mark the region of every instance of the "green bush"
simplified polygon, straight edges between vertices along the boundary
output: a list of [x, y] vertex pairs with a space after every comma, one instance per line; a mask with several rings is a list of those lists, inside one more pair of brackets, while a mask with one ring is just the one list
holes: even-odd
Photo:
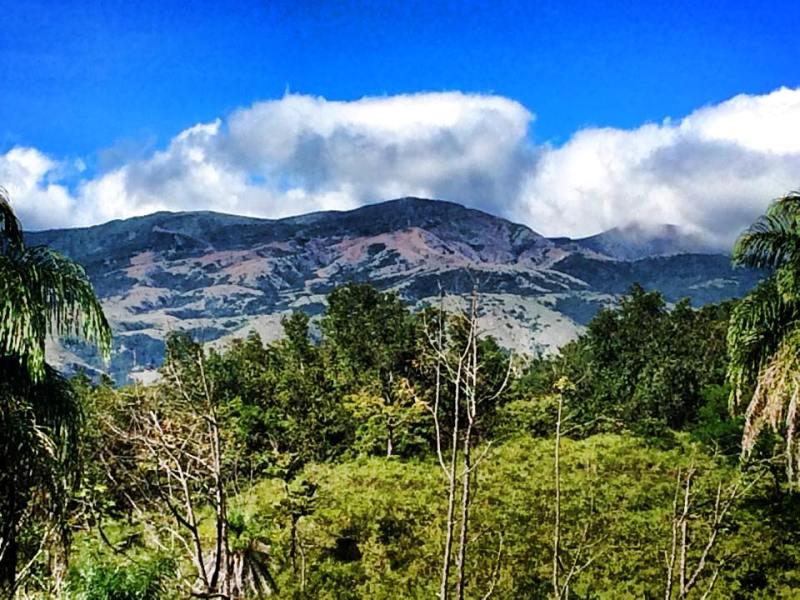
[[119, 564], [108, 562], [100, 562], [89, 565], [71, 577], [71, 589], [77, 600], [160, 600], [174, 597], [175, 562], [169, 558], [159, 556], [131, 564]]
[[553, 435], [556, 427], [557, 407], [557, 399], [552, 395], [543, 395], [529, 399], [519, 399], [513, 400], [498, 408], [492, 425], [491, 438], [501, 440], [506, 439], [519, 435], [531, 435], [537, 437], [549, 437]]

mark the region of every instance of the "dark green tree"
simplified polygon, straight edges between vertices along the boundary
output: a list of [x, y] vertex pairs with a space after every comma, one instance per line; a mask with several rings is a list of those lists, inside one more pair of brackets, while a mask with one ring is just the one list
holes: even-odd
[[74, 484], [77, 471], [76, 442], [80, 412], [70, 387], [45, 361], [45, 343], [49, 336], [79, 336], [97, 344], [106, 355], [109, 351], [111, 334], [100, 304], [82, 267], [48, 248], [25, 245], [21, 229], [4, 190], [0, 189], [0, 428], [3, 434], [0, 440], [0, 543], [0, 593], [11, 594], [16, 586], [17, 565], [20, 553], [19, 532], [36, 508], [42, 511], [45, 518], [59, 514], [64, 487]]
[[339, 398], [334, 392], [334, 382], [328, 372], [329, 366], [321, 349], [310, 341], [309, 317], [301, 312], [294, 312], [282, 320], [285, 337], [272, 345], [276, 361], [275, 382], [275, 398], [283, 413], [287, 416], [286, 427], [289, 443], [287, 449], [294, 458], [292, 471], [312, 460], [321, 461], [328, 460], [342, 453], [352, 440], [352, 424]]
[[243, 340], [236, 341], [225, 351], [210, 358], [210, 368], [220, 394], [226, 405], [243, 459], [252, 474], [268, 472], [290, 479], [297, 470], [310, 461], [324, 461], [341, 454], [350, 443], [352, 424], [342, 404], [333, 392], [333, 383], [327, 374], [326, 360], [319, 347], [312, 343], [309, 336], [309, 321], [307, 315], [296, 311], [283, 319], [285, 337], [267, 346], [263, 344], [260, 337], [254, 333]]
[[328, 296], [328, 308], [321, 324], [337, 390], [343, 395], [350, 395], [356, 412], [367, 423], [378, 424], [384, 437], [385, 454], [390, 456], [394, 454], [399, 441], [398, 430], [408, 424], [419, 411], [415, 410], [413, 400], [403, 392], [412, 371], [415, 347], [415, 327], [410, 311], [394, 293], [383, 293], [366, 284], [347, 284], [336, 289]]
[[610, 423], [644, 432], [665, 427], [684, 428], [694, 421], [703, 402], [705, 388], [723, 383], [726, 363], [725, 339], [730, 302], [693, 309], [685, 299], [670, 308], [660, 292], [649, 292], [636, 284], [616, 307], [601, 310], [589, 324], [583, 337], [563, 348], [558, 355], [534, 362], [530, 370], [515, 386], [515, 395], [546, 395], [557, 377], [566, 376], [578, 387], [573, 406], [568, 407], [583, 423]]

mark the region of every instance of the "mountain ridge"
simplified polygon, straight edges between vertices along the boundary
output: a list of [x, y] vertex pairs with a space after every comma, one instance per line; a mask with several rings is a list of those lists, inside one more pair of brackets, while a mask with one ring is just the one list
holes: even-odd
[[[118, 381], [155, 369], [163, 355], [163, 339], [169, 331], [186, 330], [202, 340], [219, 345], [255, 329], [268, 341], [280, 335], [280, 316], [292, 310], [302, 310], [314, 317], [323, 312], [326, 293], [346, 282], [369, 282], [380, 289], [395, 291], [414, 308], [433, 300], [441, 288], [459, 297], [477, 283], [484, 299], [483, 329], [505, 346], [528, 354], [551, 351], [576, 336], [598, 308], [609, 305], [635, 281], [663, 292], [670, 302], [685, 294], [701, 304], [743, 294], [757, 281], [757, 273], [732, 269], [728, 258], [722, 254], [682, 253], [682, 243], [630, 241], [618, 231], [577, 241], [544, 237], [528, 227], [457, 203], [416, 198], [403, 198], [346, 211], [325, 211], [281, 219], [265, 219], [205, 211], [153, 214], [89, 227], [26, 233], [29, 244], [46, 244], [83, 264], [105, 308], [115, 334], [115, 347], [109, 370]], [[57, 364], [66, 369], [102, 369], [98, 359], [78, 343], [52, 345]]]

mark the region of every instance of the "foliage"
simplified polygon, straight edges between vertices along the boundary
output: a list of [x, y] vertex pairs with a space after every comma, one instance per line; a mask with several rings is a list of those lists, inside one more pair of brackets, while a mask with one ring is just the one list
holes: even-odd
[[63, 336], [78, 335], [95, 343], [107, 354], [110, 348], [110, 329], [86, 273], [80, 265], [43, 246], [27, 247], [24, 242], [21, 229], [12, 210], [6, 192], [0, 188], [0, 219], [2, 226], [0, 233], [0, 355], [15, 358], [23, 364], [33, 380], [38, 380], [45, 376], [45, 342], [48, 335]]
[[[26, 445], [37, 386], [54, 386], [85, 414], [80, 428], [46, 431], [74, 445], [85, 465], [80, 493], [59, 497], [56, 462], [21, 461], [38, 487], [54, 486], [48, 498], [63, 497], [74, 546], [70, 591], [77, 598], [181, 597], [195, 587], [199, 562], [186, 553], [186, 529], [175, 526], [175, 484], [186, 484], [196, 542], [207, 560], [222, 531], [232, 576], [231, 598], [426, 598], [436, 596], [446, 529], [448, 482], [435, 453], [434, 400], [439, 387], [439, 435], [454, 427], [453, 388], [442, 373], [469, 348], [474, 349], [480, 417], [475, 424], [469, 536], [466, 571], [468, 595], [542, 599], [551, 593], [554, 505], [553, 438], [560, 396], [565, 400], [560, 466], [562, 560], [592, 559], [570, 586], [572, 596], [591, 598], [664, 597], [666, 555], [676, 526], [674, 500], [687, 473], [692, 472], [691, 540], [686, 560], [699, 565], [702, 541], [714, 528], [715, 493], [736, 483], [748, 492], [725, 515], [716, 544], [706, 557], [698, 590], [715, 580], [714, 597], [760, 598], [789, 597], [800, 582], [800, 497], [786, 491], [775, 471], [767, 439], [741, 471], [730, 457], [738, 452], [743, 420], [727, 414], [726, 333], [732, 303], [693, 309], [685, 301], [669, 307], [660, 295], [635, 286], [616, 308], [602, 310], [580, 338], [553, 356], [534, 361], [519, 377], [509, 368], [511, 358], [489, 337], [470, 345], [466, 315], [429, 307], [414, 315], [394, 296], [357, 284], [334, 290], [317, 336], [308, 316], [295, 312], [283, 319], [284, 337], [265, 345], [255, 333], [220, 350], [206, 349], [182, 333], [170, 337], [159, 383], [119, 388], [78, 376], [67, 386], [59, 378], [8, 382], [5, 421], [11, 444]], [[783, 356], [773, 380], [787, 381], [795, 363]], [[219, 457], [220, 469], [203, 470]], [[159, 563], [165, 552], [174, 562]]]
[[732, 388], [731, 399], [734, 407], [741, 406], [746, 395], [750, 397], [745, 415], [743, 451], [749, 455], [765, 426], [784, 435], [786, 463], [789, 479], [796, 482], [800, 457], [800, 442], [796, 433], [800, 418], [798, 399], [800, 395], [800, 381], [798, 375], [798, 350], [800, 346], [800, 233], [800, 193], [793, 192], [773, 202], [764, 214], [737, 240], [733, 255], [734, 264], [769, 269], [772, 273], [737, 306], [732, 315], [728, 338], [729, 356], [728, 379]]
[[577, 385], [570, 408], [579, 422], [594, 423], [595, 429], [621, 426], [645, 433], [655, 427], [685, 428], [695, 420], [703, 401], [703, 390], [709, 386], [722, 384], [726, 364], [725, 339], [730, 304], [712, 305], [693, 310], [687, 301], [681, 301], [670, 310], [660, 294], [634, 286], [628, 295], [622, 298], [618, 307], [602, 309], [589, 324], [584, 336], [563, 348], [559, 355], [535, 362], [524, 377], [516, 383], [515, 392], [518, 396], [529, 397], [548, 393], [557, 377], [564, 373]]
[[354, 393], [348, 394], [344, 397], [344, 406], [351, 414], [356, 424], [355, 437], [352, 448], [356, 454], [371, 455], [386, 452], [387, 439], [392, 439], [392, 453], [407, 456], [419, 453], [427, 444], [425, 432], [430, 430], [429, 423], [429, 416], [424, 406], [410, 391], [407, 385], [392, 390], [392, 402], [386, 402], [384, 398], [368, 388]]
[[[437, 465], [430, 461], [387, 460], [381, 457], [365, 457], [342, 463], [308, 465], [303, 472], [304, 486], [313, 485], [313, 503], [300, 509], [290, 497], [309, 496], [299, 489], [291, 491], [278, 481], [262, 480], [232, 501], [235, 526], [240, 540], [257, 538], [269, 542], [272, 571], [282, 598], [426, 598], [435, 596], [444, 524], [444, 483]], [[692, 526], [699, 540], [707, 530], [716, 486], [737, 478], [735, 468], [713, 456], [681, 434], [672, 450], [657, 449], [631, 436], [603, 434], [576, 441], [562, 440], [562, 508], [567, 556], [579, 546], [584, 533], [597, 557], [572, 587], [575, 597], [635, 598], [663, 596], [664, 579], [663, 555], [669, 549], [672, 508], [677, 474], [693, 466], [698, 470], [694, 489], [698, 507]], [[490, 450], [491, 456], [477, 471], [478, 495], [473, 506], [473, 547], [469, 560], [470, 587], [480, 597], [494, 583], [496, 598], [547, 598], [553, 513], [552, 440], [521, 435]], [[798, 497], [774, 494], [770, 480], [763, 477], [734, 509], [709, 560], [711, 567], [724, 563], [713, 597], [791, 597], [791, 589], [800, 583]], [[701, 548], [692, 546], [691, 559], [696, 560]], [[707, 584], [714, 569], [708, 568], [702, 581]], [[747, 482], [758, 474], [745, 474]]]
[[518, 435], [533, 435], [537, 437], [550, 437], [555, 429], [557, 406], [556, 398], [551, 394], [543, 394], [524, 399], [511, 400], [498, 409], [491, 431], [491, 439], [503, 440]]
[[348, 284], [335, 289], [328, 297], [328, 308], [321, 322], [335, 387], [340, 394], [350, 394], [349, 404], [357, 420], [366, 420], [369, 426], [359, 428], [357, 434], [368, 437], [358, 442], [361, 449], [372, 451], [375, 446], [374, 436], [380, 430], [387, 455], [392, 455], [406, 425], [414, 419], [414, 401], [406, 392], [405, 384], [411, 375], [415, 341], [414, 323], [409, 310], [395, 294], [380, 292], [370, 285]]
[[348, 284], [335, 289], [328, 297], [328, 308], [321, 322], [321, 328], [332, 354], [332, 363], [339, 385], [347, 389], [353, 389], [376, 380], [382, 388], [380, 392], [390, 394], [389, 390], [382, 387], [389, 386], [392, 379], [404, 375], [413, 357], [413, 324], [409, 310], [395, 294], [380, 292], [370, 285], [362, 284]]
[[328, 375], [325, 355], [308, 339], [308, 318], [301, 313], [295, 313], [283, 321], [288, 337], [266, 347], [255, 333], [244, 340], [235, 342], [226, 352], [209, 357], [210, 376], [214, 379], [217, 392], [232, 424], [232, 430], [246, 470], [253, 474], [269, 473], [290, 478], [308, 461], [332, 459], [346, 450], [352, 437], [353, 424], [344, 406], [333, 394], [333, 384]]
[[71, 591], [76, 600], [160, 600], [175, 597], [170, 585], [175, 575], [175, 562], [170, 558], [155, 556], [143, 561], [131, 564], [107, 563], [93, 564], [72, 577]]
[[726, 385], [708, 385], [701, 390], [702, 403], [698, 410], [696, 421], [692, 426], [690, 430], [693, 437], [711, 449], [716, 451], [725, 456], [738, 458], [741, 448], [741, 442], [743, 426], [743, 419], [738, 416], [731, 416], [728, 403], [731, 389]]
[[[0, 187], [0, 427], [3, 433], [0, 443], [0, 488], [3, 492], [0, 502], [0, 593], [11, 594], [20, 582], [16, 581], [18, 563], [30, 551], [34, 559], [51, 537], [59, 540], [64, 555], [69, 538], [61, 523], [67, 495], [77, 478], [77, 434], [81, 414], [71, 388], [61, 376], [45, 363], [45, 343], [49, 336], [79, 336], [97, 344], [106, 355], [110, 347], [110, 328], [82, 266], [45, 247], [27, 246], [5, 190]], [[48, 523], [38, 548], [20, 548], [22, 528], [33, 519]]]

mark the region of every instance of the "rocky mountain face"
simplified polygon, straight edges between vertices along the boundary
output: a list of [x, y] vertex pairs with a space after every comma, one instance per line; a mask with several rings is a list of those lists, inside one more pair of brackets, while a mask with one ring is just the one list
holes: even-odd
[[758, 281], [759, 273], [731, 268], [729, 259], [669, 226], [646, 232], [640, 228], [618, 229], [580, 240], [545, 238], [527, 227], [452, 203], [406, 197], [345, 212], [324, 212], [278, 220], [258, 219], [205, 212], [159, 213], [86, 228], [28, 233], [28, 243], [48, 245], [84, 264], [116, 333], [111, 363], [104, 366], [89, 349], [76, 342], [53, 343], [49, 360], [67, 369], [106, 370], [118, 381], [151, 375], [163, 357], [165, 336], [171, 331], [188, 330], [198, 339], [220, 346], [255, 329], [267, 341], [281, 336], [280, 317], [288, 311], [301, 310], [315, 316], [323, 313], [325, 296], [336, 286], [351, 281], [368, 282], [383, 290], [394, 290], [416, 308], [434, 300], [440, 289], [452, 295], [451, 303], [476, 286], [481, 293], [483, 312], [481, 327], [503, 345], [525, 353], [548, 352], [575, 338], [600, 307], [611, 304], [635, 282], [662, 292], [671, 302], [689, 296], [697, 305], [742, 295]]

